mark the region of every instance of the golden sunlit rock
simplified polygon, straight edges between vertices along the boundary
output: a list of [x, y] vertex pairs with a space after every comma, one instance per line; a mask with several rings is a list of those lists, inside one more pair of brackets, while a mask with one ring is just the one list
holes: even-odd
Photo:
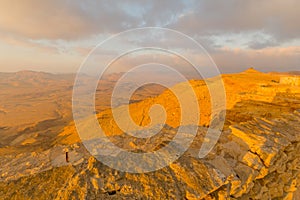
[[[153, 172], [138, 174], [117, 171], [106, 166], [100, 162], [85, 149], [73, 123], [70, 119], [71, 111], [66, 105], [57, 119], [54, 114], [37, 121], [33, 116], [31, 125], [25, 125], [20, 122], [14, 127], [7, 122], [2, 124], [3, 141], [7, 141], [6, 146], [1, 143], [0, 152], [2, 163], [0, 170], [0, 199], [8, 198], [25, 199], [35, 197], [41, 199], [85, 199], [87, 196], [92, 199], [133, 199], [253, 199], [293, 199], [300, 182], [300, 135], [300, 88], [295, 82], [297, 76], [288, 79], [286, 74], [264, 73], [251, 69], [239, 74], [230, 74], [222, 75], [226, 92], [226, 120], [221, 136], [212, 151], [203, 159], [198, 159], [198, 153], [202, 143], [208, 142], [204, 137], [211, 121], [211, 100], [205, 81], [201, 80], [192, 80], [172, 86], [180, 90], [190, 84], [195, 92], [201, 112], [200, 121], [196, 124], [182, 124], [188, 127], [195, 125], [199, 126], [198, 132], [193, 142], [189, 148], [178, 160], [159, 170]], [[113, 118], [112, 113], [120, 110], [123, 105], [110, 109], [108, 104], [101, 108], [97, 115], [99, 122], [110, 141], [119, 147], [134, 152], [153, 152], [169, 144], [177, 133], [177, 129], [181, 122], [181, 116], [180, 103], [170, 88], [165, 90], [161, 94], [146, 96], [146, 93], [139, 93], [140, 100], [132, 101], [129, 107], [130, 115], [135, 123], [146, 130], [150, 123], [159, 123], [160, 119], [151, 121], [149, 116], [163, 116], [160, 109], [150, 109], [154, 105], [160, 105], [165, 109], [166, 121], [161, 131], [156, 135], [149, 138], [136, 138], [125, 133], [117, 125]], [[49, 95], [59, 95], [56, 106], [64, 106], [59, 104], [70, 104], [61, 100], [69, 95], [68, 91], [59, 93], [49, 91]], [[65, 162], [65, 148], [68, 149], [70, 163]], [[46, 96], [40, 103], [48, 103]], [[126, 158], [118, 164], [126, 164]], [[16, 90], [15, 81], [11, 90]], [[6, 107], [5, 112], [13, 112]], [[27, 99], [28, 105], [33, 100]], [[152, 165], [150, 161], [145, 165]], [[148, 90], [156, 88], [152, 86]], [[10, 137], [4, 135], [10, 133]], [[25, 102], [23, 98], [19, 101]]]

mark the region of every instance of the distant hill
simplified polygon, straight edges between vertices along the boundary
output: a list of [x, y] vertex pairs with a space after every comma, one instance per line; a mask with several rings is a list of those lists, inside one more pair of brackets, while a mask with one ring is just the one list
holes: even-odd
[[288, 74], [296, 75], [300, 75], [300, 71], [292, 71], [287, 73], [290, 73]]
[[288, 72], [270, 72], [270, 74], [285, 75], [298, 75], [296, 76], [300, 75], [300, 71], [292, 71]]

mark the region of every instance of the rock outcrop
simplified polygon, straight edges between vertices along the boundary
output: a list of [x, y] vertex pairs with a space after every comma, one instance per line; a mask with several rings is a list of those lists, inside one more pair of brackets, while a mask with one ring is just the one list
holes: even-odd
[[[91, 156], [85, 156], [85, 160], [78, 164], [70, 164], [65, 166], [57, 167], [32, 175], [13, 180], [0, 183], [0, 199], [7, 199], [12, 198], [21, 199], [33, 198], [46, 199], [122, 199], [126, 198], [151, 199], [270, 199], [291, 199], [299, 184], [300, 163], [300, 138], [298, 134], [300, 130], [300, 112], [296, 111], [289, 114], [285, 114], [280, 118], [273, 119], [257, 118], [250, 121], [231, 126], [229, 130], [224, 131], [216, 147], [205, 159], [199, 159], [195, 153], [203, 141], [203, 136], [207, 128], [200, 128], [198, 134], [190, 148], [179, 160], [158, 171], [144, 174], [133, 174], [116, 171], [104, 165]], [[163, 130], [164, 137], [160, 142], [167, 142], [174, 133], [174, 129], [170, 128]]]
[[283, 76], [282, 78], [281, 76], [280, 83], [283, 84], [293, 86], [300, 86], [300, 80], [299, 76]]

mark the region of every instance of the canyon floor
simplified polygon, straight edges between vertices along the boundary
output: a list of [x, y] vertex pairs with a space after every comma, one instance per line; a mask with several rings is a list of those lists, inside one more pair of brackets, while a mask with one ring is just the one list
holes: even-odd
[[[129, 105], [130, 115], [137, 124], [147, 127], [151, 120], [148, 114], [153, 105], [159, 104], [165, 107], [167, 118], [160, 133], [147, 140], [129, 136], [117, 126], [112, 114], [121, 112], [122, 103], [111, 109], [110, 102], [111, 90], [121, 74], [112, 74], [101, 80], [96, 95], [96, 115], [108, 138], [119, 147], [129, 151], [148, 152], [155, 151], [170, 143], [182, 125], [188, 129], [197, 126], [198, 132], [188, 150], [176, 161], [157, 171], [139, 174], [123, 172], [112, 169], [100, 162], [86, 150], [77, 132], [72, 116], [72, 94], [74, 75], [57, 75], [40, 72], [25, 71], [14, 73], [0, 73], [0, 155], [1, 159], [0, 172], [0, 199], [292, 199], [300, 199], [300, 192], [296, 190], [300, 185], [300, 76], [295, 73], [264, 73], [250, 69], [241, 73], [221, 75], [226, 93], [226, 119], [220, 138], [210, 153], [206, 157], [199, 159], [198, 154], [211, 121], [211, 103], [206, 82], [202, 80], [191, 80], [187, 82], [175, 84], [173, 88], [181, 88], [187, 85], [191, 85], [197, 97], [201, 113], [199, 122], [192, 124], [181, 124], [179, 105], [171, 90], [155, 84], [146, 85], [135, 92]], [[69, 148], [70, 162], [66, 162], [64, 149]], [[127, 83], [122, 86], [125, 92], [131, 84]], [[86, 76], [87, 83], [93, 78]], [[126, 164], [126, 158], [119, 164]]]

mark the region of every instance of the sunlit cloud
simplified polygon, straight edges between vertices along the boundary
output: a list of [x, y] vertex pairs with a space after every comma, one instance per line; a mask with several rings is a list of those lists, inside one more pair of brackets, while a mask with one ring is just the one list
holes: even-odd
[[[279, 0], [269, 1], [265, 0], [259, 1], [241, 1], [237, 0], [221, 1], [198, 1], [194, 0], [182, 1], [175, 1], [171, 0], [163, 1], [158, 0], [143, 2], [137, 0], [131, 1], [127, 0], [110, 2], [110, 1], [49, 0], [43, 1], [35, 0], [21, 1], [13, 0], [9, 1], [0, 0], [0, 42], [2, 53], [1, 71], [21, 70], [33, 65], [47, 71], [75, 71], [82, 61], [95, 46], [113, 34], [133, 28], [152, 26], [171, 28], [182, 32], [198, 41], [212, 56], [224, 72], [239, 71], [254, 64], [263, 70], [293, 70], [300, 65], [299, 57], [300, 35], [300, 28], [297, 24], [299, 13], [300, 1], [294, 0], [283, 1]], [[174, 41], [174, 45], [178, 45], [182, 41]], [[132, 46], [128, 41], [125, 45]], [[150, 43], [145, 39], [144, 44]], [[38, 60], [36, 64], [32, 59]], [[185, 44], [181, 44], [183, 48]]]

